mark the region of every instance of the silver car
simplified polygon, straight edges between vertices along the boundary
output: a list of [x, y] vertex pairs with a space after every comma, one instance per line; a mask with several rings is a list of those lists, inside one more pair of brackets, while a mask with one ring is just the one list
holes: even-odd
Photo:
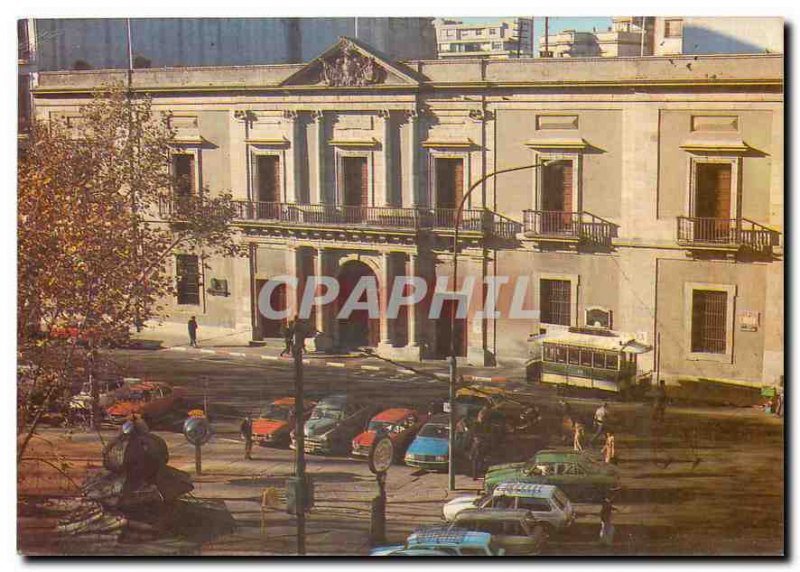
[[544, 524], [536, 519], [530, 511], [521, 509], [490, 509], [469, 509], [461, 511], [455, 518], [453, 526], [475, 532], [481, 532], [490, 534], [493, 542], [508, 555], [535, 555], [540, 554], [547, 540], [547, 534]]
[[501, 508], [524, 509], [530, 510], [536, 519], [545, 523], [551, 532], [560, 531], [570, 526], [575, 521], [575, 514], [573, 506], [567, 496], [557, 486], [526, 483], [510, 483], [500, 483], [491, 493], [482, 495], [460, 496], [445, 504], [443, 508], [443, 516], [446, 521], [453, 521], [460, 512], [467, 509], [482, 508]]

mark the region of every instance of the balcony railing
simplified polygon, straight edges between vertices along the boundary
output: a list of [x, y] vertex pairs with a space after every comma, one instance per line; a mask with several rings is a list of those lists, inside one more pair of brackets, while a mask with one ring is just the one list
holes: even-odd
[[[432, 230], [451, 230], [455, 228], [456, 214], [455, 209], [418, 207], [414, 208], [302, 204], [244, 201], [234, 201], [237, 209], [236, 221], [259, 221], [305, 225], [328, 226], [367, 227], [413, 230], [425, 229]], [[463, 232], [491, 232], [495, 226], [494, 219], [501, 219], [500, 215], [481, 209], [465, 209], [462, 214], [459, 230]]]
[[556, 240], [581, 241], [607, 245], [611, 243], [612, 237], [616, 236], [617, 225], [590, 213], [582, 211], [555, 211], [525, 210], [524, 215], [524, 231], [526, 235], [536, 238]]
[[680, 245], [702, 248], [712, 248], [737, 249], [744, 247], [759, 252], [767, 252], [779, 244], [779, 232], [745, 218], [731, 219], [724, 219], [697, 217], [688, 217], [678, 216], [677, 221], [677, 240]]

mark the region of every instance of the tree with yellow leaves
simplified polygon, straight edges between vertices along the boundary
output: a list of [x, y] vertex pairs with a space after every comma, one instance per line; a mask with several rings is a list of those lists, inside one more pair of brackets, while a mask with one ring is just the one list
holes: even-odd
[[[33, 126], [30, 145], [20, 156], [18, 167], [18, 361], [26, 366], [20, 373], [19, 411], [27, 433], [18, 450], [19, 459], [42, 416], [50, 409], [62, 407], [76, 381], [75, 372], [89, 378], [93, 397], [93, 422], [97, 424], [97, 382], [93, 382], [94, 365], [101, 348], [127, 343], [132, 329], [164, 314], [159, 300], [174, 293], [175, 285], [165, 263], [173, 253], [194, 253], [204, 256], [241, 254], [230, 223], [236, 209], [230, 194], [202, 189], [175, 202], [175, 190], [180, 184], [170, 172], [169, 160], [176, 147], [167, 115], [155, 112], [148, 96], [137, 96], [119, 87], [111, 87], [96, 95], [71, 124], [49, 122]], [[68, 331], [67, 340], [51, 334]], [[69, 340], [84, 342], [85, 350]]]

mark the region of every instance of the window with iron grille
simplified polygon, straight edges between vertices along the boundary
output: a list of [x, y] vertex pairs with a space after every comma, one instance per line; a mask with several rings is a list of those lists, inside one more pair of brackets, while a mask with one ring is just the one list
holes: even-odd
[[727, 292], [707, 290], [694, 290], [692, 300], [691, 348], [691, 352], [712, 353], [722, 354], [726, 353], [726, 336]]
[[197, 255], [176, 255], [177, 302], [180, 305], [199, 305], [200, 301], [200, 283], [199, 260]]
[[174, 190], [175, 194], [178, 198], [192, 196], [195, 190], [195, 159], [194, 155], [187, 153], [176, 153], [172, 155], [172, 168], [174, 180]]
[[542, 323], [562, 325], [570, 325], [571, 321], [571, 284], [569, 280], [564, 280], [542, 279], [540, 282], [540, 320]]

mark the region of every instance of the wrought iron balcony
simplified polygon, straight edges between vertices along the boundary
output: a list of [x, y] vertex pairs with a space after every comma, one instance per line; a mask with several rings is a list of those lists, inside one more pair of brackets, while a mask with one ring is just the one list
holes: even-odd
[[566, 242], [583, 242], [601, 245], [610, 245], [612, 237], [616, 236], [617, 225], [590, 213], [582, 211], [558, 211], [524, 210], [524, 233], [528, 237], [545, 241]]
[[748, 219], [743, 218], [731, 219], [725, 219], [678, 216], [677, 221], [677, 243], [687, 247], [708, 250], [738, 250], [743, 248], [762, 253], [770, 253], [774, 247], [779, 245], [779, 232]]
[[[367, 228], [415, 231], [419, 230], [452, 231], [455, 227], [456, 209], [418, 207], [414, 208], [281, 203], [246, 201], [235, 201], [237, 209], [236, 221], [240, 224], [246, 222], [256, 222], [341, 228]], [[466, 233], [475, 232], [493, 232], [496, 226], [500, 232], [508, 226], [499, 221], [504, 218], [488, 210], [478, 209], [465, 209], [462, 214], [459, 230]]]

